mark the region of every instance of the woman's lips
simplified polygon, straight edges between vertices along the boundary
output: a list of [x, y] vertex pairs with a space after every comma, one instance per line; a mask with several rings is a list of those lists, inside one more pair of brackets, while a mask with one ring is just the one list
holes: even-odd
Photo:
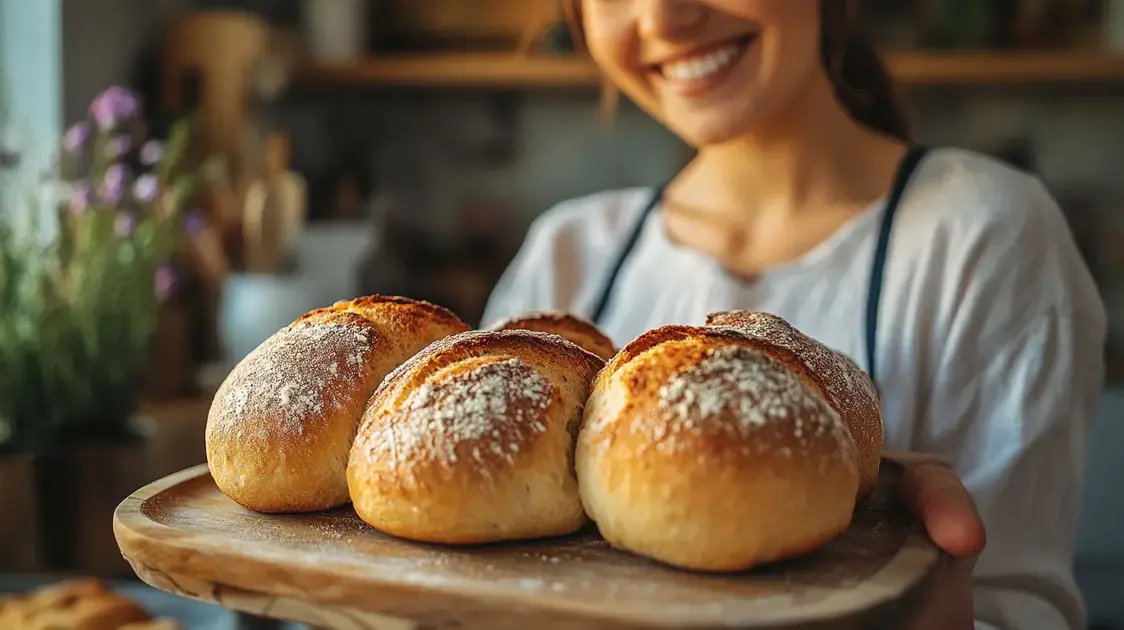
[[699, 96], [719, 86], [729, 75], [746, 53], [748, 49], [756, 40], [757, 36], [748, 36], [736, 41], [725, 43], [695, 54], [677, 58], [654, 66], [654, 70], [659, 76], [662, 82], [676, 93], [683, 96]]

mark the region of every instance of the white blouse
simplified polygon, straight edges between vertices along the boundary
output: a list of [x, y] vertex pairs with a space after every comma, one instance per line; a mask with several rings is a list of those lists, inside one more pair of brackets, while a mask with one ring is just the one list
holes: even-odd
[[[1037, 179], [986, 156], [959, 149], [936, 149], [923, 159], [904, 194], [894, 223], [879, 313], [876, 380], [883, 397], [886, 450], [936, 453], [948, 458], [979, 505], [989, 540], [974, 574], [977, 627], [1019, 630], [1084, 629], [1086, 614], [1072, 571], [1087, 437], [1103, 385], [1106, 318], [1098, 291], [1056, 203]], [[658, 210], [649, 216], [617, 279], [600, 327], [620, 346], [653, 327], [671, 324], [701, 325], [708, 313], [735, 308], [772, 312], [866, 366], [864, 327], [872, 258], [885, 200], [868, 209], [800, 259], [771, 269], [748, 284], [729, 275], [712, 258], [675, 244], [666, 236]], [[601, 193], [565, 202], [539, 217], [490, 299], [484, 323], [531, 310], [558, 309], [590, 317], [616, 259], [655, 191], [634, 189]]]

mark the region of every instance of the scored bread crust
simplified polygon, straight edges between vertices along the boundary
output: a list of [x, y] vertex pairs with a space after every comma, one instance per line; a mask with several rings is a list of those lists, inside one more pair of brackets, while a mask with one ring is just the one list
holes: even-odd
[[859, 479], [855, 448], [845, 427], [806, 373], [802, 360], [792, 352], [733, 330], [669, 325], [649, 331], [624, 347], [597, 376], [587, 403], [576, 452], [576, 464], [584, 509], [611, 545], [682, 568], [706, 571], [735, 571], [811, 552], [845, 531], [851, 522]]
[[354, 510], [364, 521], [384, 533], [419, 541], [448, 544], [473, 544], [564, 535], [580, 529], [587, 521], [582, 510], [572, 460], [574, 442], [591, 381], [604, 361], [557, 335], [525, 330], [465, 332], [443, 339], [419, 353], [389, 375], [372, 396], [351, 451], [347, 475]]
[[876, 488], [884, 445], [884, 428], [879, 395], [868, 374], [848, 357], [800, 331], [781, 317], [767, 313], [735, 310], [710, 314], [707, 318], [706, 326], [735, 329], [792, 351], [799, 355], [809, 372], [814, 376], [819, 388], [847, 426], [858, 450], [860, 470], [859, 501], [867, 498]]
[[209, 412], [206, 433], [206, 448], [209, 468], [221, 492], [250, 510], [269, 513], [319, 511], [348, 503], [346, 468], [348, 453], [367, 400], [386, 374], [432, 342], [470, 328], [450, 311], [432, 304], [400, 297], [373, 295], [311, 311], [274, 334], [238, 363], [218, 389]]
[[557, 334], [607, 361], [615, 355], [617, 350], [613, 342], [593, 323], [585, 319], [569, 313], [553, 311], [534, 311], [502, 320], [489, 327], [489, 330], [510, 330], [523, 329]]

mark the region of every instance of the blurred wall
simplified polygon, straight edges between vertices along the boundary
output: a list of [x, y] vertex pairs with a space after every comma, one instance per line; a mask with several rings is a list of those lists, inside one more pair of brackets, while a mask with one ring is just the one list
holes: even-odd
[[32, 167], [45, 164], [54, 146], [47, 147], [58, 137], [62, 119], [60, 70], [61, 66], [61, 47], [59, 23], [61, 9], [59, 0], [0, 0], [0, 106], [6, 109], [8, 127], [5, 132], [16, 136], [5, 140], [12, 141], [25, 153], [25, 165]]

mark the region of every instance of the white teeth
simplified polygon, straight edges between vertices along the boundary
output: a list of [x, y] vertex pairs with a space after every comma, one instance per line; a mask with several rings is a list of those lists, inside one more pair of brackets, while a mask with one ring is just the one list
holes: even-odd
[[677, 81], [696, 81], [707, 77], [732, 64], [739, 56], [741, 48], [735, 45], [731, 45], [697, 57], [675, 61], [662, 65], [662, 73], [666, 78]]

